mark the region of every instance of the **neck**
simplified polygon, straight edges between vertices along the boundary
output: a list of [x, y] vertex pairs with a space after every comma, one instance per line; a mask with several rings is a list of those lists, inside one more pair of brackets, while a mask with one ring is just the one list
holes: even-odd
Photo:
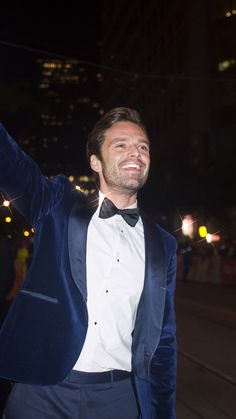
[[112, 191], [105, 191], [101, 189], [101, 192], [114, 203], [116, 207], [120, 209], [129, 207], [131, 205], [135, 203], [137, 199], [137, 193], [131, 194], [133, 195], [120, 194], [116, 192]]

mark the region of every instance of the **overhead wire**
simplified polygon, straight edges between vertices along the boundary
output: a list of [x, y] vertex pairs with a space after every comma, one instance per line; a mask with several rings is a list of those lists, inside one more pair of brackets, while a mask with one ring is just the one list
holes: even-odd
[[144, 73], [137, 71], [133, 72], [121, 69], [121, 68], [110, 66], [98, 63], [91, 61], [84, 60], [74, 56], [68, 56], [68, 55], [37, 48], [28, 45], [2, 40], [0, 38], [0, 44], [6, 46], [23, 50], [52, 57], [56, 59], [67, 60], [71, 60], [78, 59], [79, 63], [86, 66], [96, 68], [100, 70], [108, 71], [122, 75], [129, 76], [137, 79], [141, 78], [150, 79], [156, 79], [173, 81], [176, 80], [195, 81], [218, 82], [236, 82], [236, 78], [228, 77], [216, 77], [190, 76], [182, 74], [154, 74]]

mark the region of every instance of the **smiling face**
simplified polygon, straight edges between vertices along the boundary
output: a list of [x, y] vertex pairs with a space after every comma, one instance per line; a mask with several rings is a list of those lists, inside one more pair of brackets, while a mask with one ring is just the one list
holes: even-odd
[[103, 143], [101, 147], [101, 161], [97, 156], [93, 154], [90, 160], [91, 168], [98, 173], [100, 182], [100, 190], [106, 195], [112, 192], [129, 196], [136, 195], [138, 190], [143, 186], [147, 179], [148, 175], [150, 162], [149, 149], [149, 141], [144, 131], [136, 124], [132, 122], [123, 121], [112, 124], [112, 127], [106, 130]]

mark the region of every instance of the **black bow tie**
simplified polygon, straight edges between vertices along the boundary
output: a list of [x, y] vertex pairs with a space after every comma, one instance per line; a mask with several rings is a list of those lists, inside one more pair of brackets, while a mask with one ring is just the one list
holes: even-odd
[[104, 199], [101, 206], [99, 214], [99, 217], [103, 219], [109, 218], [117, 214], [121, 215], [128, 224], [133, 227], [135, 226], [139, 218], [139, 210], [138, 208], [128, 209], [118, 209], [108, 198], [104, 198]]

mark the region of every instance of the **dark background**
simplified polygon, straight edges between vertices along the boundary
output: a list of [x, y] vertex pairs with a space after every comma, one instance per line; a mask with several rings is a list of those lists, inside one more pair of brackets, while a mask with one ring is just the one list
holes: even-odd
[[[215, 231], [221, 230], [225, 240], [234, 240], [236, 219], [235, 178], [236, 125], [235, 121], [236, 101], [236, 67], [235, 63], [236, 17], [234, 13], [234, 1], [160, 1], [86, 1], [77, 13], [56, 17], [52, 10], [48, 16], [30, 16], [24, 15], [0, 17], [0, 118], [10, 132], [27, 152], [36, 160], [46, 175], [52, 175], [59, 172], [75, 176], [78, 181], [80, 176], [89, 175], [90, 171], [85, 156], [85, 146], [88, 133], [100, 116], [113, 106], [129, 106], [138, 109], [146, 123], [152, 145], [152, 167], [149, 182], [140, 195], [140, 199], [146, 210], [157, 218], [159, 222], [173, 231], [177, 229], [184, 214], [188, 212]], [[50, 72], [44, 64], [58, 66]]]

